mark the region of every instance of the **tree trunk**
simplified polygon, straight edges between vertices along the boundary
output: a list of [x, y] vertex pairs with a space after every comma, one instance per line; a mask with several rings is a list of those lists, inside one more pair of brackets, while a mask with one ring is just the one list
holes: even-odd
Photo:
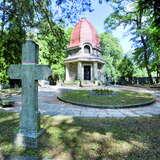
[[141, 41], [143, 45], [144, 49], [144, 57], [145, 65], [147, 72], [149, 78], [150, 84], [153, 84], [153, 81], [150, 67], [149, 66], [149, 60], [148, 56], [147, 45], [144, 37], [142, 35], [141, 37]]
[[156, 82], [159, 83], [160, 77], [160, 70], [159, 72], [160, 68], [160, 65], [157, 65], [157, 76], [156, 80], [157, 78]]
[[[151, 70], [149, 66], [149, 57], [147, 56], [149, 56], [147, 48], [146, 40], [143, 35], [140, 35], [142, 46], [143, 44], [144, 52], [144, 56], [145, 68], [146, 68], [150, 83], [151, 84], [153, 84], [153, 78], [152, 80]], [[142, 11], [140, 11], [139, 16], [137, 18], [137, 29], [142, 29]]]

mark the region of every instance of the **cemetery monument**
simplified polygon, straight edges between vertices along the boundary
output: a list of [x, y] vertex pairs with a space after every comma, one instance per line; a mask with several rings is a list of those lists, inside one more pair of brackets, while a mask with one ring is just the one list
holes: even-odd
[[41, 133], [40, 124], [40, 114], [38, 110], [38, 80], [42, 80], [48, 78], [51, 74], [51, 70], [47, 67], [49, 66], [42, 65], [38, 65], [38, 52], [39, 48], [37, 44], [31, 40], [28, 40], [23, 44], [22, 49], [22, 65], [19, 64], [15, 65], [11, 65], [9, 69], [9, 75], [11, 79], [21, 79], [22, 83], [22, 107], [20, 115], [20, 127], [19, 132], [17, 136], [18, 145], [21, 145], [27, 147], [31, 147], [36, 148], [38, 145], [38, 137], [39, 137]]
[[85, 82], [94, 83], [92, 82], [96, 81], [104, 82], [104, 76], [103, 67], [105, 63], [103, 59], [102, 58], [100, 44], [100, 39], [94, 27], [87, 19], [83, 18], [76, 24], [76, 25], [73, 30], [68, 48], [69, 55], [65, 60], [66, 75], [65, 80], [68, 81], [72, 81], [79, 80]]

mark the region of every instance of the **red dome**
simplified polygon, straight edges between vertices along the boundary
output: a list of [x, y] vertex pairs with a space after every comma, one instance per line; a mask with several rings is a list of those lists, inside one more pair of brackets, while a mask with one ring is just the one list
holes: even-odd
[[73, 30], [71, 37], [69, 48], [72, 47], [80, 46], [81, 44], [86, 43], [91, 43], [94, 48], [99, 48], [100, 44], [99, 45], [100, 39], [97, 33], [95, 28], [94, 27], [89, 21], [85, 19], [81, 19], [76, 25], [74, 29]]

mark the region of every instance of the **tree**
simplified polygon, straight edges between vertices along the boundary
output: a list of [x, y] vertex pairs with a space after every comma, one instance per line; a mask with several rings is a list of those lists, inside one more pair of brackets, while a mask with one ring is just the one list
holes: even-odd
[[7, 70], [9, 65], [15, 63], [20, 63], [21, 57], [21, 46], [30, 31], [37, 29], [43, 36], [43, 40], [46, 41], [50, 55], [43, 55], [52, 61], [48, 63], [56, 62], [58, 64], [59, 60], [57, 61], [58, 58], [64, 48], [64, 42], [65, 36], [64, 31], [62, 28], [62, 24], [63, 26], [67, 23], [76, 21], [80, 14], [85, 11], [92, 11], [91, 1], [83, 0], [82, 3], [76, 0], [75, 1], [67, 0], [58, 0], [54, 1], [50, 0], [20, 0], [22, 1], [17, 0], [11, 1], [13, 0], [2, 0], [0, 3], [0, 38], [1, 36], [0, 43], [0, 63], [1, 61], [0, 68], [0, 83], [5, 83], [7, 80]]
[[[56, 42], [56, 38], [54, 38], [50, 32], [44, 34], [41, 34], [36, 40], [36, 41], [39, 45], [40, 49], [40, 63], [43, 64], [47, 64], [51, 67], [53, 75], [53, 79], [56, 81], [59, 80], [63, 80], [64, 78], [64, 60], [67, 56], [68, 55], [67, 50], [67, 45], [69, 42], [70, 29], [65, 31], [62, 29], [64, 36], [63, 34], [63, 38], [61, 42], [61, 44], [60, 46], [57, 40]], [[59, 29], [61, 29], [60, 27]], [[47, 32], [47, 30], [45, 31]]]
[[101, 45], [102, 55], [105, 62], [104, 71], [105, 69], [105, 75], [108, 77], [112, 77], [115, 81], [119, 75], [118, 66], [122, 58], [122, 56], [123, 52], [118, 40], [109, 33], [102, 33], [100, 36], [101, 42], [100, 40]]
[[[151, 25], [150, 24], [149, 18], [146, 12], [145, 13], [143, 9], [140, 10], [138, 7], [138, 1], [134, 1], [132, 0], [128, 1], [124, 0], [115, 0], [113, 4], [113, 12], [110, 16], [106, 18], [105, 23], [106, 28], [112, 30], [110, 29], [114, 29], [120, 25], [124, 25], [124, 27], [128, 26], [130, 29], [130, 34], [131, 32], [133, 36], [132, 41], [134, 42], [135, 52], [134, 51], [135, 58], [134, 60], [138, 62], [136, 63], [141, 65], [141, 67], [145, 67], [149, 78], [150, 79], [150, 83], [153, 83], [152, 76], [152, 67], [151, 65], [152, 61], [152, 57], [155, 56], [155, 50], [151, 47], [148, 35], [146, 34], [147, 32], [147, 26]], [[130, 5], [129, 9], [125, 6], [129, 6]]]
[[157, 77], [160, 77], [160, 4], [159, 0], [138, 0], [138, 9], [142, 12], [143, 10], [147, 16], [150, 23], [146, 30], [146, 33], [149, 38], [150, 45], [155, 54], [153, 55], [152, 62], [152, 70], [156, 71], [157, 73]]
[[146, 13], [149, 18], [150, 24], [148, 27], [148, 35], [150, 36], [151, 40], [159, 51], [160, 51], [160, 26], [159, 28], [160, 24], [160, 4], [159, 0], [138, 0], [138, 8], [142, 13], [142, 11]]
[[[16, 3], [12, 2], [10, 2], [12, 5], [13, 6], [8, 9], [8, 12], [4, 10], [2, 16], [2, 21], [0, 33], [1, 37], [0, 42], [0, 63], [1, 61], [0, 68], [0, 83], [4, 83], [8, 80], [7, 71], [8, 68], [10, 64], [20, 63], [21, 59], [21, 45], [24, 41], [25, 37], [25, 32], [23, 28], [21, 23], [22, 17], [22, 15], [16, 16], [14, 11], [18, 8], [16, 8]], [[7, 2], [8, 1], [4, 0], [3, 3], [6, 8], [7, 6]], [[4, 17], [6, 17], [7, 20], [6, 21]]]
[[120, 71], [120, 76], [123, 77], [132, 78], [134, 73], [134, 65], [130, 58], [129, 59], [126, 55], [122, 60], [118, 67], [119, 73]]

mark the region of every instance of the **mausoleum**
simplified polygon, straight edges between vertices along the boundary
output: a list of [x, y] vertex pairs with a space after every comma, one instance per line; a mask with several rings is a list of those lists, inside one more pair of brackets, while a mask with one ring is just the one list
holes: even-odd
[[100, 41], [100, 39], [94, 27], [87, 19], [83, 18], [76, 24], [76, 25], [73, 30], [70, 41], [70, 43], [68, 46], [69, 56], [65, 59], [66, 75], [66, 81], [72, 81], [77, 80], [94, 82], [95, 81], [104, 81], [103, 67], [104, 63], [104, 62], [101, 56]]

